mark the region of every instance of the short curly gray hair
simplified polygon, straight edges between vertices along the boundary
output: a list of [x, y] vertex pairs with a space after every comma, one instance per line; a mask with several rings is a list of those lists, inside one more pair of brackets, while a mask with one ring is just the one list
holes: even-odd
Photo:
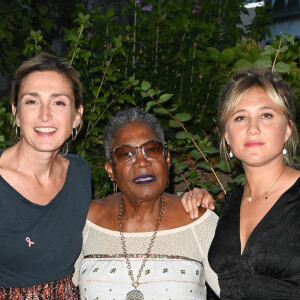
[[120, 111], [113, 117], [109, 121], [104, 130], [103, 144], [106, 157], [109, 160], [111, 160], [111, 156], [110, 154], [112, 149], [111, 149], [114, 139], [116, 133], [119, 128], [126, 124], [130, 122], [135, 122], [137, 121], [142, 122], [149, 126], [152, 130], [156, 132], [160, 139], [163, 143], [165, 142], [164, 133], [161, 125], [158, 119], [154, 116], [138, 107], [127, 109]]

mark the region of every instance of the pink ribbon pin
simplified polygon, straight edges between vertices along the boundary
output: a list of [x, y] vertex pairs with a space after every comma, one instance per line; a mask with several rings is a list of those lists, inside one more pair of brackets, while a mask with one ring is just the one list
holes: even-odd
[[30, 246], [34, 244], [35, 243], [31, 241], [29, 237], [26, 237], [26, 241], [28, 242], [28, 247], [32, 247]]

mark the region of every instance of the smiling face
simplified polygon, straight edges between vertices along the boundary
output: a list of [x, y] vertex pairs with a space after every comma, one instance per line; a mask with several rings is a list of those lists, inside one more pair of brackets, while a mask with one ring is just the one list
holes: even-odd
[[262, 87], [253, 87], [245, 93], [233, 111], [229, 116], [226, 123], [225, 134], [225, 138], [233, 153], [237, 158], [241, 160], [244, 166], [259, 166], [280, 160], [282, 162], [282, 150], [291, 133], [291, 129], [282, 110], [267, 94]]
[[74, 95], [69, 80], [62, 75], [54, 71], [46, 71], [42, 72], [36, 71], [28, 75], [23, 79], [18, 96], [18, 106], [12, 105], [13, 112], [17, 126], [20, 126], [22, 134], [22, 144], [31, 147], [37, 151], [48, 152], [56, 151], [60, 148], [70, 135], [73, 129], [80, 125], [83, 109], [81, 105], [77, 110], [74, 105]]
[[[168, 154], [157, 159], [147, 159], [143, 156], [141, 148], [138, 148], [136, 160], [131, 165], [121, 166], [117, 161], [114, 167], [109, 161], [105, 166], [107, 172], [110, 176], [117, 184], [123, 195], [130, 199], [149, 200], [153, 200], [160, 196], [167, 186], [168, 178], [168, 172], [170, 160], [169, 153]], [[139, 121], [135, 122], [131, 122], [124, 125], [116, 131], [111, 151], [118, 146], [123, 145], [132, 145], [138, 147], [151, 140], [159, 140], [157, 133], [144, 123]]]

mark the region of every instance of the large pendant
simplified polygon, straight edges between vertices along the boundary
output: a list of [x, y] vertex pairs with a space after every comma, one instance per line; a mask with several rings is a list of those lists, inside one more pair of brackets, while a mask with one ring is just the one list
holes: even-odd
[[131, 291], [126, 295], [126, 300], [144, 300], [144, 297], [141, 291], [136, 289]]

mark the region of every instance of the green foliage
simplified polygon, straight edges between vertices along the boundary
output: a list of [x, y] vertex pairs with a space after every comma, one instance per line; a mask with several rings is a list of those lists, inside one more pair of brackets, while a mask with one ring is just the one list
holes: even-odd
[[[125, 26], [118, 24], [114, 10], [103, 11], [102, 7], [93, 7], [90, 11], [79, 1], [73, 1], [71, 6], [66, 8], [64, 1], [41, 1], [19, 0], [0, 3], [0, 37], [1, 41], [0, 62], [0, 70], [11, 76], [16, 68], [23, 60], [32, 56], [41, 51], [53, 52], [57, 44], [64, 50], [65, 58], [77, 69], [83, 85], [85, 105], [84, 110], [84, 126], [77, 139], [73, 142], [72, 151], [78, 153], [87, 159], [91, 166], [94, 191], [94, 197], [102, 197], [112, 191], [111, 183], [104, 171], [105, 158], [102, 147], [103, 131], [108, 120], [119, 110], [137, 105], [155, 114], [160, 120], [165, 130], [168, 146], [172, 156], [173, 171], [171, 175], [171, 181], [183, 189], [183, 176], [191, 187], [205, 187], [220, 199], [224, 194], [212, 172], [212, 167], [222, 179], [222, 183], [229, 189], [244, 182], [242, 171], [231, 174], [231, 166], [220, 157], [218, 149], [218, 133], [216, 125], [216, 103], [220, 89], [236, 70], [251, 66], [260, 66], [272, 68], [276, 56], [275, 70], [281, 73], [294, 89], [297, 111], [300, 111], [300, 73], [296, 62], [300, 53], [299, 47], [293, 36], [272, 37], [270, 44], [262, 50], [257, 42], [270, 33], [267, 26], [270, 21], [268, 15], [269, 7], [256, 9], [256, 17], [250, 25], [243, 29], [240, 18], [241, 13], [247, 13], [242, 0], [234, 1], [199, 1], [199, 8], [193, 0], [150, 0], [146, 3], [152, 6], [152, 11], [147, 11], [133, 1], [129, 1], [123, 13], [129, 16], [131, 22]], [[5, 98], [0, 104], [0, 146], [7, 146], [10, 139], [10, 132], [5, 124], [9, 123], [9, 101]], [[201, 148], [203, 155], [196, 148]]]

